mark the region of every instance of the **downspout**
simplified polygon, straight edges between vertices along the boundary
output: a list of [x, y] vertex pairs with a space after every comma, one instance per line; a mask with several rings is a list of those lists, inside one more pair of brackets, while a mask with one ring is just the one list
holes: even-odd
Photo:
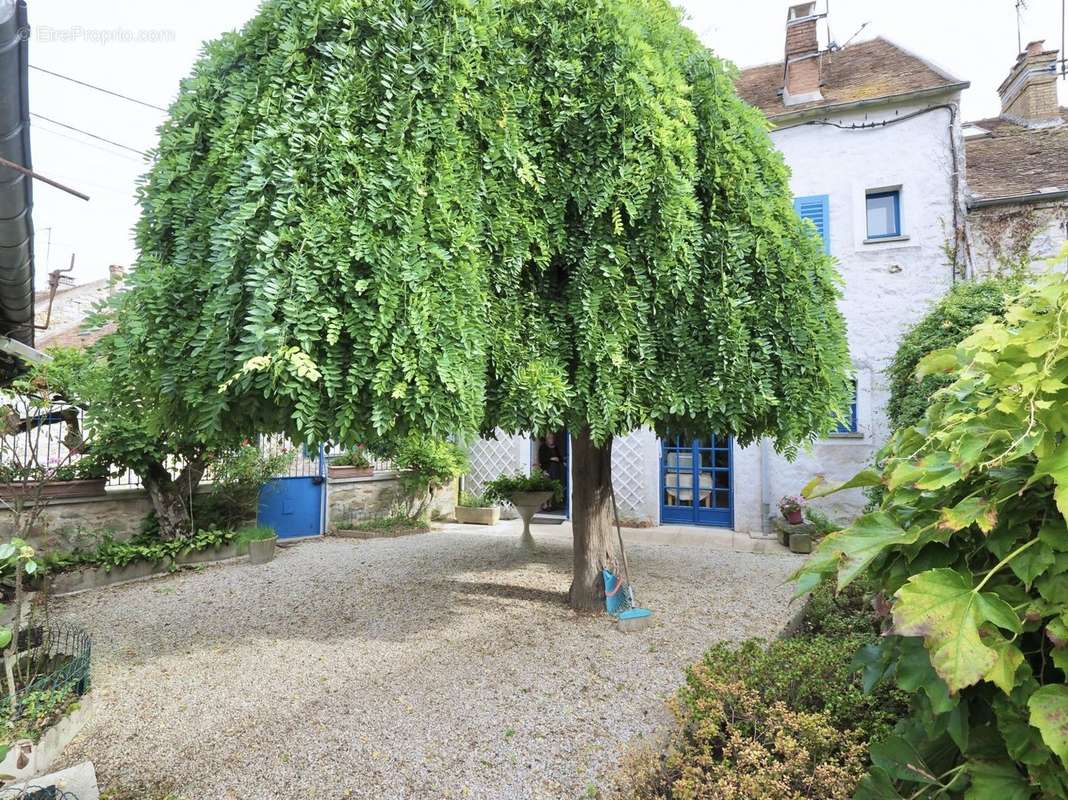
[[762, 438], [760, 443], [761, 497], [761, 531], [764, 536], [770, 535], [771, 500], [770, 496], [771, 490], [770, 484], [769, 453], [767, 438]]
[[[33, 243], [32, 208], [32, 178], [18, 171], [0, 167], [0, 334], [32, 347], [34, 343]], [[32, 168], [28, 97], [28, 37], [27, 10], [25, 0], [0, 4], [0, 84], [5, 87], [0, 99], [0, 157], [28, 169]]]

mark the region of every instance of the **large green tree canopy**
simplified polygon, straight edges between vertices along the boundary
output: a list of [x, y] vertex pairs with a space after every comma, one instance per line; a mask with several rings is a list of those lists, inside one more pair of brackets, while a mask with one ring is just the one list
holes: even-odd
[[786, 449], [827, 428], [846, 393], [848, 360], [832, 262], [792, 208], [786, 167], [770, 142], [764, 117], [737, 98], [730, 68], [702, 47], [665, 0], [269, 0], [245, 29], [208, 46], [162, 128], [158, 155], [141, 191], [140, 256], [121, 304], [119, 335], [142, 385], [160, 390], [152, 410], [162, 420], [187, 420], [209, 437], [227, 430], [284, 430], [301, 438], [357, 442], [414, 429], [443, 433], [571, 427], [602, 441], [637, 428], [730, 432], [744, 444], [764, 434]]

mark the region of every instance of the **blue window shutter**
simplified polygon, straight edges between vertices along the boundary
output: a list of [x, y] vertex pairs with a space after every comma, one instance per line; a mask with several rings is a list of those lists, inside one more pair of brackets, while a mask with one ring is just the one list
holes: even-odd
[[810, 220], [814, 224], [822, 239], [826, 253], [830, 254], [829, 195], [818, 195], [795, 198], [794, 203], [796, 211], [801, 218]]

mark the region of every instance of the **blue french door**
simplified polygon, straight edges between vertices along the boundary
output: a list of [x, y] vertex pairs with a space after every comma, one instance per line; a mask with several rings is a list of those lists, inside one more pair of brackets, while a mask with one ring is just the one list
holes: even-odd
[[661, 468], [661, 520], [666, 523], [687, 524], [723, 527], [733, 527], [732, 439], [728, 437], [710, 435], [696, 440], [684, 440], [680, 437], [668, 438], [662, 441]]

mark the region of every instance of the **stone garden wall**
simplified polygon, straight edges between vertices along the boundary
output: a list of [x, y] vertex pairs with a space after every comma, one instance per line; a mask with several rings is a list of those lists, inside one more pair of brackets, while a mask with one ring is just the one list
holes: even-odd
[[[139, 489], [110, 490], [104, 497], [78, 498], [59, 498], [51, 500], [43, 515], [40, 530], [29, 539], [38, 550], [67, 552], [76, 549], [93, 549], [104, 533], [110, 533], [116, 540], [125, 541], [137, 535], [152, 507], [146, 492]], [[401, 507], [403, 499], [396, 473], [382, 473], [370, 478], [328, 480], [328, 510], [327, 529], [343, 527], [345, 523], [386, 515]], [[452, 486], [439, 492], [432, 506], [432, 514], [436, 517], [452, 518], [456, 499], [456, 487]], [[0, 540], [12, 536], [11, 511], [0, 506]]]
[[[365, 478], [328, 479], [328, 491], [327, 530], [345, 529], [346, 526], [372, 518], [403, 512], [406, 507], [403, 493], [395, 474], [387, 473]], [[456, 485], [452, 484], [436, 493], [431, 509], [432, 516], [436, 518], [452, 518], [457, 498]]]
[[[142, 524], [152, 507], [146, 492], [139, 489], [110, 490], [104, 497], [76, 498], [59, 498], [50, 500], [41, 520], [41, 529], [29, 538], [32, 545], [43, 551], [70, 551], [78, 548], [87, 549], [92, 547], [106, 531], [119, 541], [128, 540], [140, 531]], [[9, 509], [0, 508], [0, 540], [12, 536], [12, 515]]]

